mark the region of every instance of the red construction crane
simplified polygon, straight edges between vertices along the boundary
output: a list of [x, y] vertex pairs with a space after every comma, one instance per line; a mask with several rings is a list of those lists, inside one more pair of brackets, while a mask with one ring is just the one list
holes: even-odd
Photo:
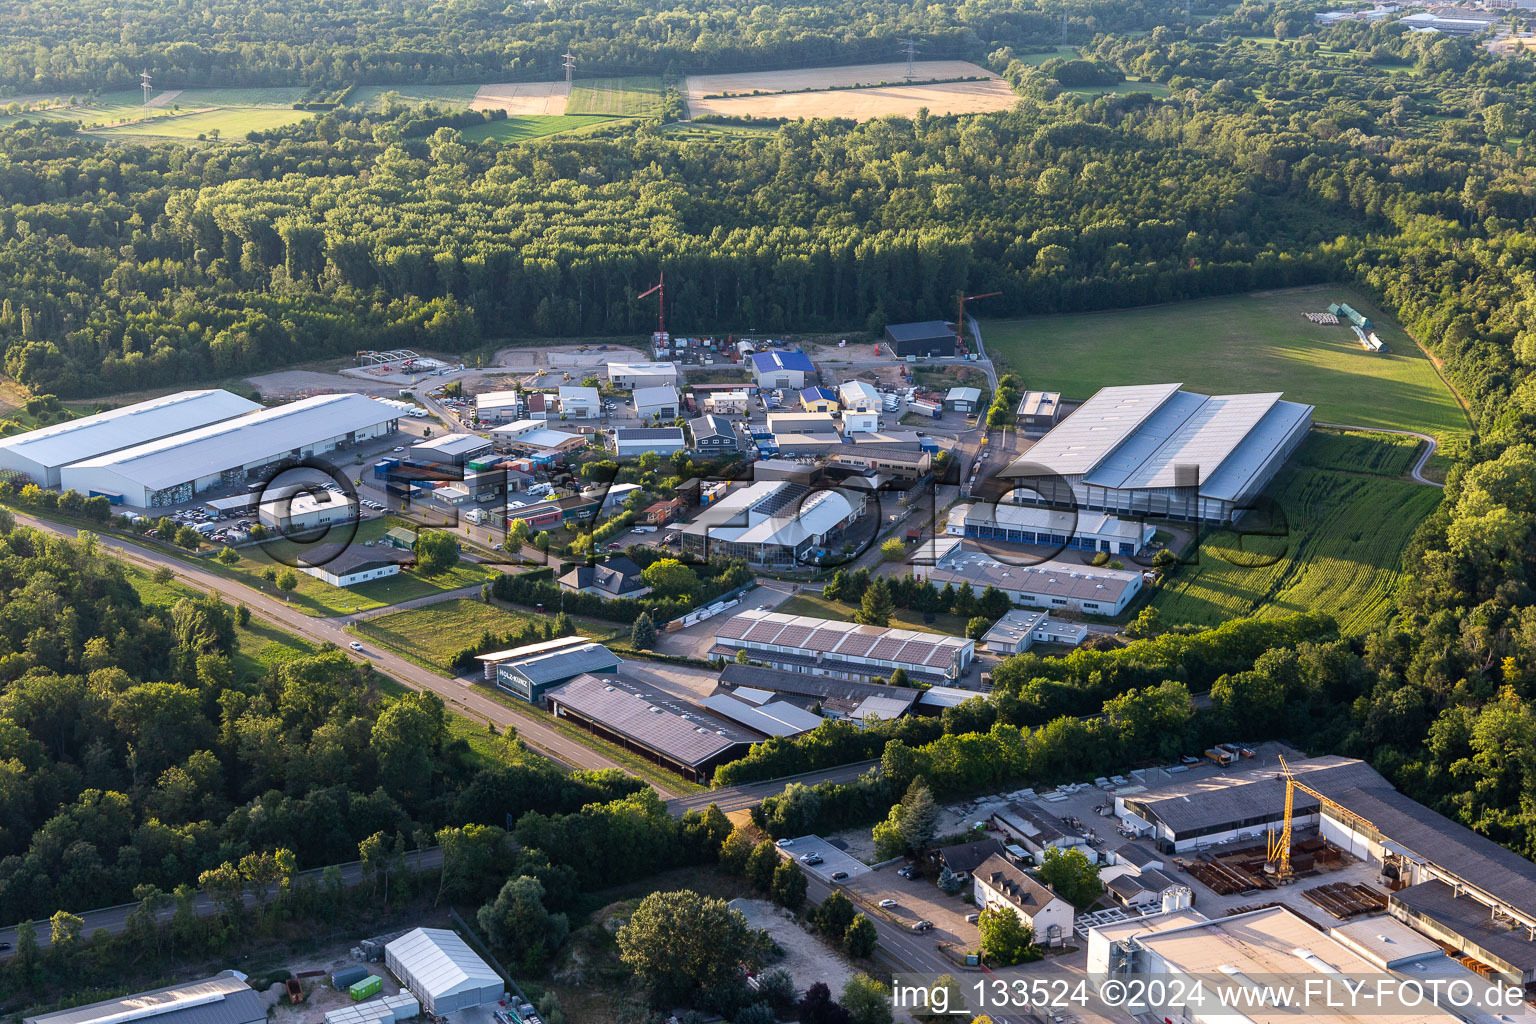
[[637, 299], [643, 299], [654, 293], [658, 294], [658, 333], [665, 334], [664, 315], [664, 272], [661, 272], [658, 284], [637, 296]]
[[957, 348], [962, 351], [966, 350], [963, 335], [965, 306], [968, 301], [977, 300], [1002, 294], [1001, 292], [992, 292], [960, 297], [958, 303], [958, 312], [956, 324], [956, 330]]

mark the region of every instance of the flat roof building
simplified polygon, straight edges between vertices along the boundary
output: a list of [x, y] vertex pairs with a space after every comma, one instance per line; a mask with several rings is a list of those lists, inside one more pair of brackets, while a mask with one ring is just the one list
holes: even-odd
[[290, 461], [316, 456], [393, 433], [402, 414], [396, 409], [358, 394], [330, 394], [310, 398], [217, 423], [69, 465], [61, 471], [61, 485], [86, 493], [94, 489], [123, 493], [126, 503], [137, 507], [156, 507], [178, 504], [214, 487], [240, 485]]
[[1022, 653], [1038, 642], [1077, 646], [1087, 637], [1087, 628], [1079, 623], [1053, 622], [1047, 612], [1019, 609], [1013, 609], [995, 623], [982, 638], [981, 645], [990, 653], [1006, 656]]
[[418, 462], [461, 466], [472, 459], [491, 453], [494, 444], [488, 439], [477, 435], [462, 433], [450, 433], [411, 445], [410, 458]]
[[771, 412], [767, 414], [766, 420], [769, 431], [779, 433], [838, 434], [838, 421], [827, 411], [803, 411], [801, 412]]
[[301, 492], [285, 497], [274, 498], [261, 504], [258, 509], [258, 518], [262, 525], [285, 536], [315, 530], [324, 527], [355, 522], [357, 518], [357, 503], [346, 495], [322, 489], [318, 492]]
[[1064, 510], [1014, 503], [1006, 496], [1001, 502], [957, 505], [948, 514], [945, 531], [948, 536], [1082, 550], [1129, 556], [1140, 553], [1152, 540], [1156, 531], [1151, 525], [1141, 521], [1120, 519], [1104, 513]]
[[745, 390], [731, 390], [729, 391], [717, 391], [706, 394], [702, 403], [705, 412], [729, 415], [739, 415], [747, 412], [750, 405], [750, 397]]
[[571, 419], [581, 419], [599, 417], [602, 411], [602, 404], [598, 388], [586, 386], [560, 386], [558, 393], [561, 413], [563, 417]]
[[668, 456], [676, 452], [688, 450], [683, 428], [677, 427], [635, 428], [621, 427], [614, 430], [611, 435], [614, 453], [619, 457], [636, 457], [647, 452], [654, 452], [662, 456]]
[[300, 557], [299, 571], [336, 587], [348, 587], [400, 574], [402, 564], [414, 560], [414, 553], [389, 544], [377, 543], [369, 545], [349, 544], [317, 545], [306, 549]]
[[697, 782], [708, 780], [719, 765], [744, 755], [761, 734], [669, 695], [629, 682], [586, 674], [548, 691], [544, 698], [547, 709], [557, 717], [573, 723]]
[[1090, 510], [1227, 523], [1255, 500], [1310, 429], [1313, 407], [1282, 400], [1279, 393], [1206, 396], [1183, 392], [1179, 383], [1103, 388], [1041, 439], [1001, 475], [1020, 482], [1020, 491], [1034, 503], [1073, 506]]
[[887, 677], [899, 667], [914, 681], [940, 684], [960, 677], [968, 669], [975, 653], [974, 641], [940, 634], [749, 609], [717, 626], [711, 655], [730, 658], [743, 649], [749, 658], [779, 669], [860, 680]]
[[156, 1024], [265, 1024], [267, 1017], [264, 1001], [244, 980], [229, 970], [215, 976], [24, 1018], [24, 1024], [122, 1024], [129, 1021], [152, 1021]]
[[898, 358], [937, 357], [955, 356], [957, 352], [957, 334], [955, 324], [943, 320], [889, 325], [885, 328], [884, 340], [893, 355]]
[[440, 1016], [453, 1012], [498, 1002], [504, 998], [506, 986], [501, 976], [479, 957], [456, 932], [446, 929], [417, 928], [385, 945], [385, 965], [418, 1000], [422, 1010]]
[[1062, 411], [1061, 397], [1059, 392], [1027, 391], [1022, 394], [1017, 411], [1017, 417], [1020, 428], [1027, 432], [1049, 431], [1060, 421]]
[[518, 416], [525, 405], [521, 394], [516, 391], [506, 390], [483, 393], [475, 396], [476, 416], [480, 421], [500, 423]]
[[0, 439], [0, 469], [20, 473], [42, 487], [60, 487], [60, 471], [65, 466], [261, 410], [261, 405], [224, 390], [185, 391]]
[[675, 387], [679, 382], [679, 376], [676, 364], [669, 362], [646, 362], [638, 363], [608, 362], [607, 373], [612, 387], [631, 391], [636, 388], [670, 385]]
[[1139, 592], [1143, 583], [1142, 572], [1098, 567], [1065, 561], [1047, 560], [1029, 564], [1004, 563], [983, 553], [968, 550], [955, 538], [943, 538], [932, 545], [934, 556], [933, 564], [913, 563], [913, 573], [917, 578], [929, 580], [941, 590], [946, 585], [958, 586], [968, 582], [978, 593], [991, 585], [1006, 594], [1014, 605], [1045, 610], [1069, 610], [1109, 616], [1121, 614]]

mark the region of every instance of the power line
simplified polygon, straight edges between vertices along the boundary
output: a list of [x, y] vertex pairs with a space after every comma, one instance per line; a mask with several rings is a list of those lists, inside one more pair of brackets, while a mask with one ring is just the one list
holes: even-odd
[[576, 63], [576, 57], [568, 52], [562, 55], [564, 59], [565, 77], [566, 83], [568, 87], [572, 84], [573, 71]]
[[919, 52], [915, 40], [907, 39], [900, 42], [905, 53], [906, 63], [906, 72], [905, 77], [908, 84], [916, 78], [914, 64], [915, 56]]

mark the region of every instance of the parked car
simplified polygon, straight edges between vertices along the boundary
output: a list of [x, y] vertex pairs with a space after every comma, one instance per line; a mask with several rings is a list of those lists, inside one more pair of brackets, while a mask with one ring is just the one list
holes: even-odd
[[965, 919], [967, 923], [977, 923], [979, 920], [979, 913], [973, 913], [966, 915]]
[[815, 865], [823, 863], [824, 858], [820, 854], [814, 853], [801, 856], [802, 863], [809, 865]]
[[843, 881], [849, 878], [849, 874], [847, 871], [836, 871], [831, 876], [832, 881]]
[[878, 905], [879, 907], [888, 909], [898, 906], [898, 901], [891, 898], [880, 900]]
[[912, 932], [926, 932], [934, 927], [933, 922], [926, 920], [920, 920], [911, 926]]
[[776, 841], [776, 846], [780, 848], [786, 848], [791, 846], [795, 843], [793, 838], [783, 838]]

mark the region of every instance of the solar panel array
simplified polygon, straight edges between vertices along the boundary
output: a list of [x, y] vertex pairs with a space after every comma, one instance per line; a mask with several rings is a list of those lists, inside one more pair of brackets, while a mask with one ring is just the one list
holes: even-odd
[[937, 634], [904, 629], [875, 627], [840, 621], [753, 610], [733, 617], [716, 629], [717, 642], [726, 643], [736, 642], [797, 650], [810, 656], [821, 655], [836, 658], [856, 658], [898, 664], [946, 669], [960, 652], [973, 648], [973, 641]]

